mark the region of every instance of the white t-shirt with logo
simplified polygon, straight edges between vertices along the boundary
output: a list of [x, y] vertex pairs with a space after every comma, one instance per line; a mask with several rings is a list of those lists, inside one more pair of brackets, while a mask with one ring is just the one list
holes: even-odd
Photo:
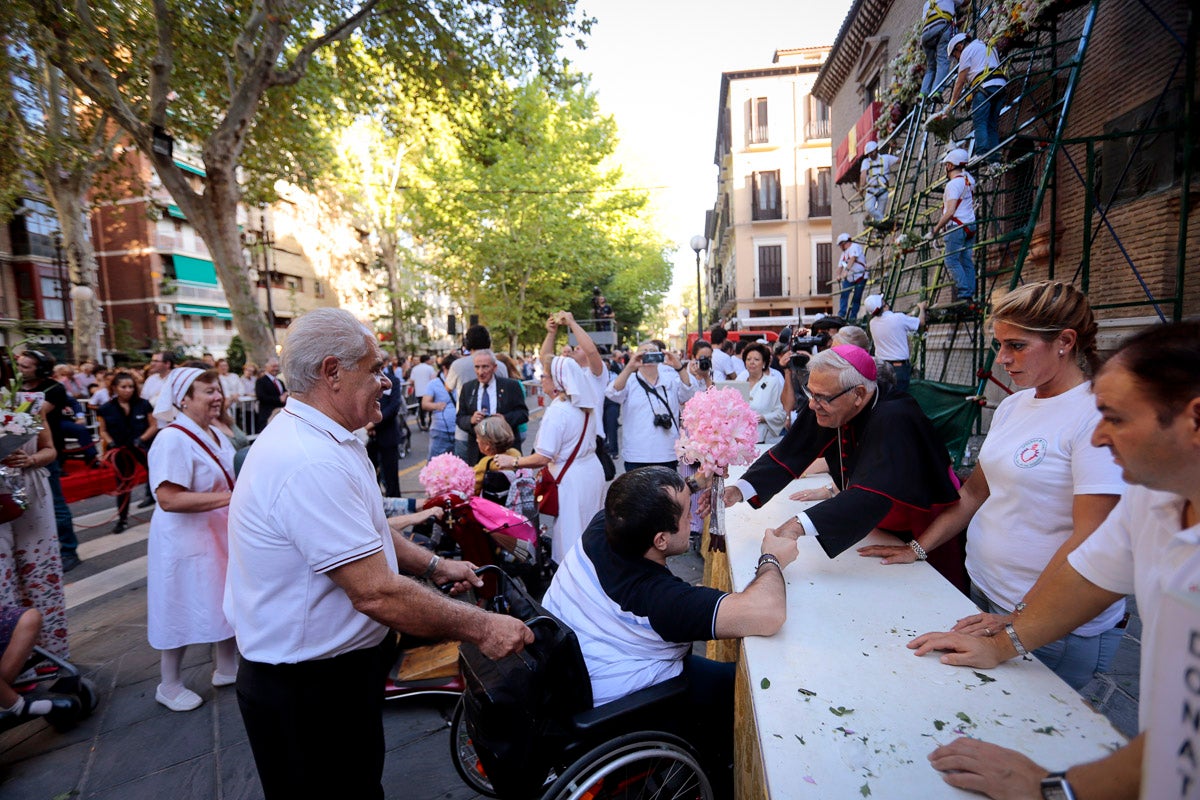
[[845, 276], [844, 280], [855, 282], [865, 279], [867, 274], [865, 259], [865, 254], [861, 246], [855, 242], [851, 242], [849, 246], [843, 251], [839, 259], [839, 272]]
[[[989, 433], [979, 453], [979, 465], [985, 472], [991, 494], [971, 520], [967, 533], [966, 566], [972, 582], [997, 604], [1010, 610], [1023, 600], [1055, 553], [1074, 532], [1072, 509], [1075, 496], [1097, 494], [1122, 495], [1127, 487], [1108, 449], [1092, 447], [1091, 435], [1100, 417], [1087, 381], [1055, 397], [1036, 398], [1033, 389], [1020, 391], [1005, 399], [996, 410]], [[1089, 637], [1111, 629], [1124, 615], [1123, 599], [1074, 632]]]

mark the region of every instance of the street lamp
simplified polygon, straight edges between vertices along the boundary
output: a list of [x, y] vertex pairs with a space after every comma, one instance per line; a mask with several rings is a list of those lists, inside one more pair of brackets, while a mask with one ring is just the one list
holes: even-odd
[[682, 315], [684, 320], [683, 333], [684, 340], [686, 345], [686, 338], [688, 333], [690, 310], [686, 305], [681, 310]]
[[698, 315], [697, 320], [699, 334], [702, 339], [703, 335], [703, 328], [704, 324], [703, 313], [703, 293], [701, 281], [701, 265], [700, 256], [701, 252], [706, 251], [708, 246], [707, 236], [697, 235], [692, 237], [690, 245], [696, 254], [697, 290]]

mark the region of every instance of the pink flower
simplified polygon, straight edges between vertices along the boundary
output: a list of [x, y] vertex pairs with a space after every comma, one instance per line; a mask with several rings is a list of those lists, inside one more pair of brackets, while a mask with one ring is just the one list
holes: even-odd
[[705, 475], [723, 474], [730, 465], [750, 464], [756, 456], [757, 428], [757, 415], [736, 389], [712, 387], [687, 402], [682, 411], [682, 433], [676, 444], [676, 451], [681, 460], [697, 464], [697, 473]]
[[418, 479], [429, 497], [433, 497], [452, 492], [470, 495], [474, 492], [475, 480], [474, 470], [461, 459], [449, 452], [432, 458], [419, 474]]

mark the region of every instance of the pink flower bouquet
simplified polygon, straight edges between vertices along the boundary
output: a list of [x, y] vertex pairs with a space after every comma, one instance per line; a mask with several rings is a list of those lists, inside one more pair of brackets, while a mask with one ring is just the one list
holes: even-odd
[[418, 479], [430, 498], [445, 494], [455, 492], [469, 496], [473, 493], [475, 484], [474, 470], [464, 461], [451, 453], [446, 453], [432, 458], [419, 474]]
[[727, 466], [749, 464], [756, 458], [757, 416], [737, 389], [712, 387], [687, 402], [682, 411], [682, 433], [676, 444], [676, 453], [682, 461], [695, 464], [699, 475], [724, 476]]

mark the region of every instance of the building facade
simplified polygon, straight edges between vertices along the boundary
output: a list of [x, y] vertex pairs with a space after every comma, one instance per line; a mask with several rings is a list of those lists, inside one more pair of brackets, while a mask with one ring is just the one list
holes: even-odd
[[735, 329], [775, 329], [794, 323], [797, 317], [829, 312], [833, 257], [831, 222], [830, 120], [827, 105], [812, 94], [812, 85], [828, 53], [826, 46], [777, 50], [769, 66], [723, 73], [720, 87], [715, 159], [718, 170], [717, 200], [705, 224], [709, 244], [704, 302], [712, 317]]

